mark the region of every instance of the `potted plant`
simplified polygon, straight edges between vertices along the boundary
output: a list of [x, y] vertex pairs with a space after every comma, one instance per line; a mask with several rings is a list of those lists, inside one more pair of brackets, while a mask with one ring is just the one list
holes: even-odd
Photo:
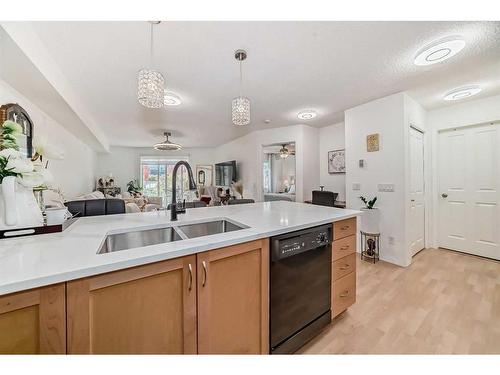
[[378, 197], [374, 197], [370, 200], [360, 195], [360, 199], [366, 206], [360, 209], [363, 213], [361, 220], [361, 231], [368, 233], [373, 233], [371, 234], [379, 233], [379, 212], [378, 208], [374, 207]]
[[142, 188], [138, 182], [137, 180], [132, 180], [127, 183], [127, 190], [130, 195], [134, 197], [135, 197], [142, 194]]

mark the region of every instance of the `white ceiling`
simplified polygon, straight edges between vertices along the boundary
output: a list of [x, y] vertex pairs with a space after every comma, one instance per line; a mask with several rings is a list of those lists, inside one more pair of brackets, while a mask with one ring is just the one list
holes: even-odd
[[[465, 84], [480, 83], [484, 88], [481, 97], [500, 93], [500, 22], [163, 22], [155, 28], [155, 48], [156, 64], [166, 78], [168, 90], [176, 92], [183, 98], [183, 105], [157, 110], [147, 109], [138, 104], [136, 97], [137, 71], [149, 64], [149, 25], [145, 22], [36, 22], [31, 24], [41, 41], [112, 145], [147, 147], [160, 140], [165, 129], [171, 130], [173, 141], [188, 147], [208, 147], [218, 145], [257, 129], [299, 124], [296, 114], [303, 109], [316, 108], [319, 117], [303, 123], [321, 127], [343, 120], [344, 110], [371, 100], [404, 90], [428, 109], [449, 105], [441, 99], [446, 91]], [[450, 35], [461, 35], [468, 41], [465, 50], [445, 63], [419, 68], [412, 63], [416, 51], [433, 40]], [[238, 66], [233, 57], [235, 49], [247, 49], [248, 57], [243, 67], [244, 79], [244, 94], [252, 100], [252, 123], [245, 128], [231, 125], [230, 108], [231, 99], [238, 94]]]

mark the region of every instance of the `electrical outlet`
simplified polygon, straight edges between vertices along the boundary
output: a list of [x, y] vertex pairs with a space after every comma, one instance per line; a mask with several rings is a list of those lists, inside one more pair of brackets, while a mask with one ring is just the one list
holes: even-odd
[[395, 243], [395, 238], [393, 236], [389, 236], [388, 239], [389, 246], [390, 245], [394, 245]]
[[381, 192], [394, 192], [395, 187], [394, 184], [378, 184], [378, 191]]
[[361, 186], [360, 183], [352, 183], [352, 190], [360, 190]]

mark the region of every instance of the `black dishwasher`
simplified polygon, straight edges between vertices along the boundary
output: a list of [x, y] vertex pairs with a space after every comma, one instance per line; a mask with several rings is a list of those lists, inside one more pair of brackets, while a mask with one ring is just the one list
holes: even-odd
[[313, 337], [325, 326], [331, 321], [331, 261], [332, 225], [323, 225], [315, 227], [277, 236], [271, 238], [270, 265], [270, 354], [285, 354], [294, 352]]

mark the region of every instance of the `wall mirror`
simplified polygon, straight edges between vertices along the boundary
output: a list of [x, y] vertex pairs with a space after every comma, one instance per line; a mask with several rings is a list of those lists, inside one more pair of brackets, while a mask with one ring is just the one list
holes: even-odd
[[32, 158], [33, 154], [33, 148], [32, 144], [33, 136], [33, 130], [34, 126], [32, 121], [28, 114], [22, 107], [17, 104], [11, 103], [0, 106], [0, 124], [3, 124], [4, 121], [9, 120], [13, 121], [22, 126], [23, 132], [17, 139], [18, 144], [21, 152], [26, 155], [27, 158]]

